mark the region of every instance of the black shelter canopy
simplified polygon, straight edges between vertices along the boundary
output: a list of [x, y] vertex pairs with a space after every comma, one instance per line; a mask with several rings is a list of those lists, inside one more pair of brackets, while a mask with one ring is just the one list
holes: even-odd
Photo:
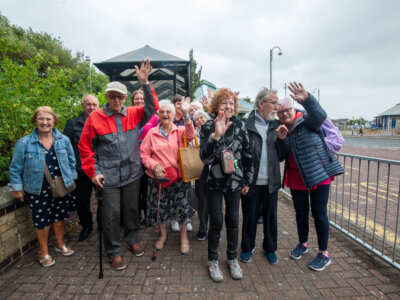
[[163, 99], [172, 99], [173, 95], [178, 94], [186, 96], [190, 96], [190, 62], [146, 45], [146, 46], [104, 61], [100, 63], [93, 63], [97, 68], [110, 77], [110, 81], [119, 81], [125, 84], [130, 92], [142, 88], [136, 76], [135, 65], [139, 67], [143, 59], [149, 59], [153, 68], [152, 72], [149, 76], [149, 81], [153, 82], [154, 88], [160, 100]]

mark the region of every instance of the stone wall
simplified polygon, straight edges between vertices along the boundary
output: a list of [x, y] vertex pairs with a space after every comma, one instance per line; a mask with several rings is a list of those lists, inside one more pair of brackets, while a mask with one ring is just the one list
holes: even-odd
[[0, 190], [0, 273], [1, 273], [17, 260], [24, 255], [36, 245], [37, 241], [34, 233], [34, 229], [32, 221], [31, 211], [27, 205], [13, 198], [10, 187], [2, 187]]

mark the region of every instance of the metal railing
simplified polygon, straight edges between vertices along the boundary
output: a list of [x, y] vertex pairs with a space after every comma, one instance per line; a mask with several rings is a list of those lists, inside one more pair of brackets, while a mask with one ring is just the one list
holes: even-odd
[[[400, 238], [399, 234], [400, 192], [400, 161], [381, 159], [342, 153], [337, 153], [338, 158], [345, 170], [344, 174], [336, 177], [331, 184], [328, 208], [328, 213], [330, 224], [396, 268], [400, 270]], [[289, 196], [288, 190], [283, 192]]]

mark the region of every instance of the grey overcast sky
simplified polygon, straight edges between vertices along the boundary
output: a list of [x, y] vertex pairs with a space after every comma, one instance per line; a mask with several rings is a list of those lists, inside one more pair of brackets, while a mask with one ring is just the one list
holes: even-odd
[[238, 0], [145, 0], [1, 0], [0, 12], [12, 23], [25, 28], [31, 27], [35, 31], [43, 31], [61, 39], [65, 46], [73, 51], [82, 51], [96, 63], [147, 45], [185, 59], [193, 47], [196, 61], [203, 66], [202, 77], [220, 87], [227, 87], [253, 99], [262, 86], [269, 87], [269, 49], [278, 45], [284, 54], [280, 57], [275, 49], [273, 59], [273, 88], [277, 88], [280, 98], [285, 96], [284, 83], [291, 81], [300, 81], [310, 93], [319, 88], [321, 104], [331, 118], [362, 117], [370, 119], [400, 102], [400, 0], [283, 0], [279, 1], [265, 0], [246, 1]]

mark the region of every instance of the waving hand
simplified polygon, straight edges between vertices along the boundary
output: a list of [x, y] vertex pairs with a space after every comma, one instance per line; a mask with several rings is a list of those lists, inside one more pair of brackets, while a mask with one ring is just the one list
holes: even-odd
[[152, 67], [150, 64], [150, 62], [148, 58], [145, 62], [145, 60], [142, 60], [141, 64], [140, 69], [135, 65], [136, 74], [141, 84], [146, 84], [148, 80], [148, 77], [151, 71], [152, 71]]
[[306, 90], [304, 88], [301, 83], [291, 82], [288, 87], [289, 89], [293, 94], [290, 95], [292, 99], [299, 103], [303, 102], [308, 98], [308, 94]]

